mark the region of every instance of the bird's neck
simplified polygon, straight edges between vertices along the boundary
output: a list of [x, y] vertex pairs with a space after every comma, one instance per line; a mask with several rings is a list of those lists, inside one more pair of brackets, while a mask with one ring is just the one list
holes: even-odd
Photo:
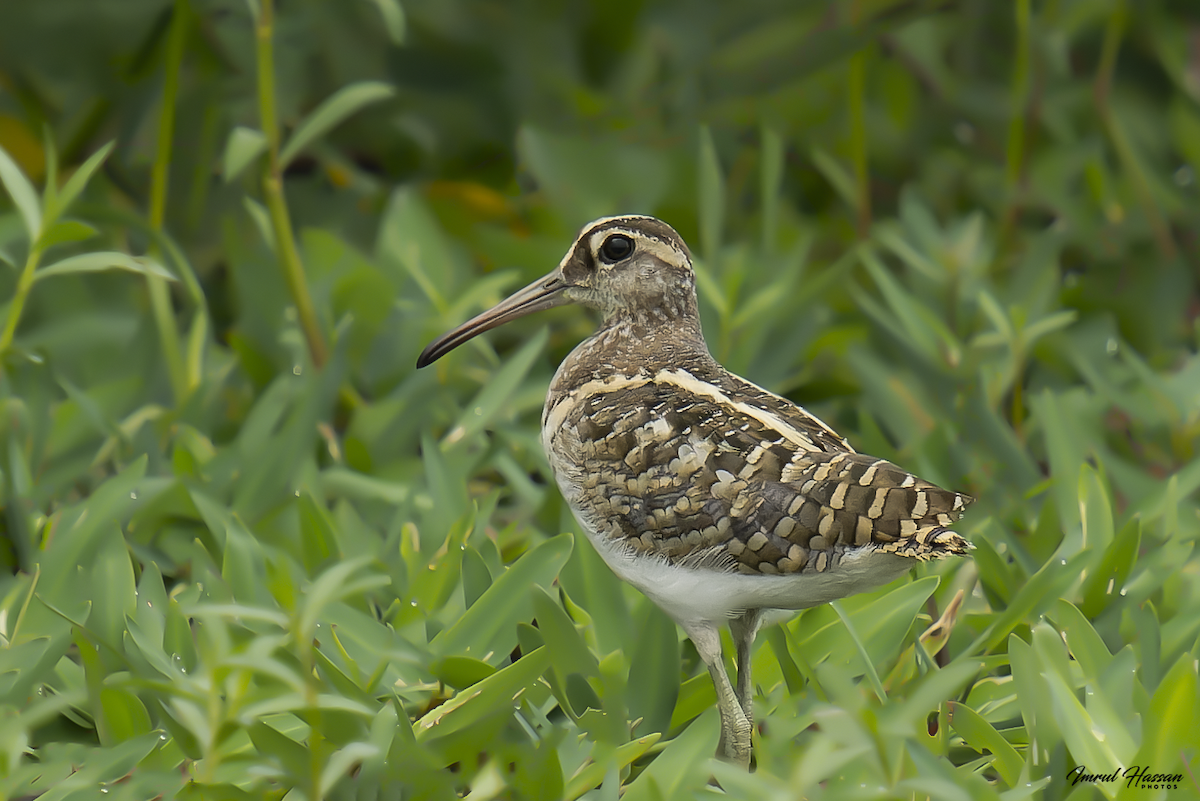
[[608, 314], [596, 332], [578, 346], [561, 365], [551, 385], [551, 395], [568, 392], [590, 381], [602, 381], [615, 376], [653, 375], [665, 368], [716, 365], [705, 342], [693, 302], [691, 313], [676, 315], [662, 313], [658, 310], [625, 310]]

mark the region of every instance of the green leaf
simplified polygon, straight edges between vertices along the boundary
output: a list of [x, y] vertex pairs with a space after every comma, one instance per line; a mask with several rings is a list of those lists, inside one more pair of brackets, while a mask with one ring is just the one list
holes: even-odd
[[856, 205], [857, 194], [854, 179], [839, 162], [819, 147], [813, 147], [810, 155], [817, 170], [823, 175], [846, 205], [853, 209]]
[[624, 769], [644, 754], [661, 739], [662, 735], [656, 732], [630, 741], [618, 746], [613, 752], [608, 763], [590, 762], [585, 765], [568, 781], [563, 798], [573, 801], [602, 783], [607, 770], [611, 768], [620, 771]]
[[115, 687], [103, 687], [100, 692], [100, 699], [102, 711], [115, 742], [128, 740], [151, 731], [152, 727], [148, 712], [137, 696], [123, 689]]
[[1130, 519], [1107, 547], [1098, 567], [1089, 574], [1082, 589], [1081, 611], [1086, 618], [1096, 618], [1116, 599], [1120, 597], [1126, 581], [1137, 561], [1141, 542], [1141, 519], [1137, 517]]
[[967, 705], [951, 701], [948, 705], [949, 722], [954, 729], [963, 739], [965, 743], [978, 752], [990, 751], [992, 755], [992, 763], [1009, 787], [1015, 787], [1020, 777], [1023, 766], [1023, 762], [1017, 752], [993, 726]]
[[677, 737], [668, 742], [666, 746], [648, 766], [626, 788], [621, 801], [642, 801], [657, 798], [695, 797], [681, 794], [687, 789], [698, 796], [698, 791], [705, 786], [709, 772], [708, 768], [716, 747], [719, 729], [716, 710], [712, 709]]
[[67, 211], [91, 180], [94, 174], [104, 162], [115, 145], [115, 141], [110, 141], [95, 152], [81, 165], [74, 172], [57, 194], [53, 208], [47, 210], [47, 222], [55, 221]]
[[404, 44], [407, 24], [404, 10], [398, 0], [371, 0], [377, 7], [383, 20], [385, 29], [392, 44], [399, 45]]
[[267, 246], [273, 252], [277, 251], [275, 233], [266, 207], [249, 196], [244, 196], [243, 205]]
[[176, 280], [174, 275], [157, 262], [147, 257], [133, 257], [127, 254], [113, 251], [103, 251], [83, 254], [66, 258], [37, 270], [34, 276], [35, 281], [62, 275], [121, 270], [147, 275], [152, 275], [172, 281]]
[[972, 654], [989, 651], [1001, 642], [1032, 613], [1044, 607], [1063, 594], [1068, 586], [1078, 579], [1081, 566], [1089, 560], [1090, 553], [1078, 553], [1064, 564], [1057, 560], [1051, 560], [1044, 565], [1020, 588], [1010, 604], [1002, 613], [993, 616], [988, 628], [978, 636], [965, 653]]
[[544, 636], [553, 666], [563, 678], [573, 673], [589, 677], [600, 677], [599, 665], [576, 626], [557, 601], [543, 587], [535, 585], [532, 590], [533, 613], [538, 622], [538, 627]]
[[30, 243], [38, 241], [42, 231], [42, 212], [38, 194], [31, 183], [17, 164], [1, 146], [0, 149], [0, 179], [21, 216]]
[[47, 249], [55, 245], [86, 240], [94, 236], [98, 233], [97, 229], [90, 225], [76, 220], [62, 220], [52, 224], [44, 231], [39, 240], [38, 246], [43, 249]]
[[326, 797], [337, 781], [349, 772], [353, 768], [365, 760], [375, 756], [379, 753], [378, 749], [369, 743], [361, 742], [355, 742], [348, 745], [331, 755], [321, 773], [319, 784], [320, 798]]
[[711, 270], [716, 268], [721, 244], [724, 224], [724, 180], [719, 157], [708, 126], [702, 126], [700, 132], [698, 173], [699, 191], [699, 213], [701, 237], [701, 251]]
[[472, 442], [476, 434], [484, 430], [500, 415], [509, 410], [511, 397], [523, 383], [534, 361], [544, 348], [549, 336], [549, 329], [542, 328], [514, 354], [507, 358], [501, 368], [491, 375], [478, 394], [466, 406], [456, 425], [447, 432], [443, 441], [444, 446], [452, 446], [461, 442]]
[[776, 128], [765, 125], [760, 130], [761, 141], [760, 194], [762, 209], [762, 229], [761, 240], [763, 250], [769, 253], [775, 252], [779, 226], [781, 190], [785, 173], [785, 148], [783, 138]]
[[495, 580], [479, 600], [452, 625], [436, 636], [430, 644], [431, 651], [440, 655], [469, 655], [488, 661], [496, 658], [497, 654], [507, 655], [516, 641], [516, 624], [532, 617], [532, 597], [528, 588], [534, 585], [549, 587], [570, 555], [574, 540], [570, 534], [562, 534], [544, 542], [525, 554]]
[[496, 668], [480, 660], [469, 657], [457, 656], [449, 656], [437, 661], [430, 666], [430, 670], [440, 681], [457, 690], [464, 690], [496, 673]]
[[[880, 593], [848, 614], [870, 663], [895, 656], [916, 615], [939, 585], [937, 576], [928, 576], [915, 581], [901, 584], [893, 589]], [[847, 664], [852, 675], [861, 675], [867, 671], [862, 651], [846, 633], [840, 617], [831, 607], [828, 611], [822, 608], [819, 616], [827, 622], [815, 627], [812, 613], [789, 625], [788, 629], [794, 633], [793, 652], [804, 657], [809, 664], [815, 664], [827, 658], [834, 664]]]
[[335, 601], [390, 584], [390, 580], [387, 576], [377, 574], [364, 576], [351, 580], [351, 576], [366, 567], [370, 560], [366, 555], [352, 559], [336, 563], [319, 576], [312, 584], [304, 595], [298, 621], [298, 629], [302, 636], [311, 637], [317, 622], [327, 606]]
[[289, 140], [283, 147], [279, 157], [281, 169], [286, 167], [298, 153], [357, 111], [366, 106], [392, 97], [396, 90], [391, 86], [381, 82], [365, 81], [346, 86], [324, 101], [307, 117], [299, 123]]
[[252, 722], [245, 731], [256, 750], [274, 760], [282, 767], [286, 775], [297, 778], [308, 776], [310, 758], [308, 750], [298, 742], [277, 730], [260, 719]]
[[643, 734], [651, 732], [668, 732], [680, 688], [681, 660], [678, 630], [674, 622], [654, 604], [645, 604], [643, 622], [636, 628], [637, 634], [630, 653], [629, 681], [626, 692], [630, 718], [643, 718], [637, 731]]
[[[1157, 773], [1183, 773], [1182, 788], [1195, 791], [1197, 778], [1194, 765], [1196, 756], [1200, 751], [1200, 731], [1195, 724], [1200, 717], [1200, 674], [1194, 654], [1184, 654], [1174, 664], [1160, 683], [1151, 700], [1148, 712], [1144, 717], [1142, 743], [1132, 762], [1136, 765], [1149, 765]], [[1135, 798], [1147, 791], [1132, 792], [1130, 788], [1123, 788], [1120, 798]], [[1185, 758], [1194, 763], [1187, 769], [1180, 763]]]
[[241, 126], [237, 126], [231, 131], [226, 144], [223, 160], [223, 176], [226, 183], [234, 181], [253, 161], [266, 152], [268, 145], [265, 135], [259, 131]]
[[414, 730], [418, 744], [455, 733], [503, 710], [511, 711], [513, 702], [536, 681], [550, 665], [550, 656], [546, 648], [539, 648], [485, 679], [474, 684], [470, 688], [432, 710], [417, 721]]

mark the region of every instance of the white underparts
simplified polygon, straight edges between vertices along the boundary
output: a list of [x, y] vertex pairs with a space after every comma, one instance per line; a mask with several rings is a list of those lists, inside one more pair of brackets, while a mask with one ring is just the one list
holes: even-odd
[[594, 547], [617, 576], [637, 588], [686, 629], [704, 622], [720, 624], [741, 612], [752, 609], [798, 610], [826, 603], [890, 582], [915, 566], [915, 561], [905, 557], [879, 552], [874, 544], [851, 549], [845, 553], [836, 569], [820, 573], [800, 573], [784, 575], [745, 574], [669, 563], [664, 557], [637, 552], [621, 540], [595, 534], [581, 521]]

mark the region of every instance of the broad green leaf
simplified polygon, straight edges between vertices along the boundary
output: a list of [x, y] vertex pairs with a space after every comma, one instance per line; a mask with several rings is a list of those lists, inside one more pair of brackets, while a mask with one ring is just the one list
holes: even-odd
[[546, 648], [542, 648], [523, 655], [521, 659], [479, 682], [434, 709], [419, 719], [414, 727], [417, 743], [423, 743], [457, 732], [504, 709], [512, 710], [514, 701], [537, 680], [550, 665], [550, 656]]
[[56, 276], [119, 270], [154, 276], [173, 281], [175, 277], [159, 263], [147, 257], [134, 257], [118, 252], [95, 252], [69, 257], [37, 270], [34, 275], [34, 280], [39, 281]]
[[1078, 506], [1081, 524], [1080, 535], [1077, 540], [1072, 536], [1065, 537], [1058, 554], [1064, 557], [1069, 557], [1077, 550], [1089, 548], [1102, 555], [1113, 540], [1114, 524], [1112, 510], [1107, 491], [1095, 469], [1090, 465], [1085, 463], [1080, 469], [1078, 489]]
[[1081, 610], [1086, 617], [1095, 618], [1117, 598], [1121, 596], [1126, 581], [1137, 562], [1141, 539], [1141, 518], [1133, 517], [1123, 526], [1117, 536], [1108, 544], [1098, 567], [1087, 577], [1082, 590]]
[[[905, 583], [870, 600], [868, 604], [847, 613], [872, 663], [895, 656], [916, 615], [939, 584], [938, 576], [928, 576], [913, 582]], [[809, 664], [815, 664], [827, 658], [834, 664], [847, 664], [852, 674], [859, 675], [867, 671], [862, 656], [852, 639], [847, 636], [844, 627], [836, 613], [823, 615], [828, 622], [822, 626], [813, 628], [814, 621], [807, 615], [787, 627], [796, 635], [793, 640], [793, 653], [802, 654]], [[845, 607], [853, 608], [848, 602]]]
[[993, 615], [987, 628], [967, 650], [967, 655], [989, 651], [1001, 642], [1032, 613], [1047, 606], [1065, 592], [1066, 588], [1078, 579], [1081, 566], [1089, 560], [1090, 553], [1078, 553], [1064, 564], [1057, 560], [1050, 560], [1020, 588], [1010, 604], [1001, 614]]
[[[1087, 765], [1119, 766], [1124, 764], [1119, 755], [1092, 720], [1086, 709], [1080, 704], [1073, 689], [1054, 671], [1047, 671], [1042, 674], [1053, 704], [1047, 711], [1054, 715], [1063, 739], [1076, 763]], [[1106, 783], [1098, 783], [1097, 788], [1110, 798], [1115, 795], [1117, 787]]]
[[981, 753], [985, 750], [991, 752], [996, 769], [1009, 787], [1015, 787], [1021, 773], [1023, 762], [1017, 752], [993, 726], [967, 705], [952, 701], [948, 703], [950, 724], [969, 746]]
[[260, 156], [266, 152], [268, 145], [265, 135], [259, 131], [241, 126], [237, 126], [231, 131], [226, 144], [223, 160], [223, 176], [226, 183], [232, 182], [241, 175], [245, 168]]
[[300, 152], [355, 112], [366, 106], [392, 97], [396, 90], [390, 85], [374, 81], [365, 81], [343, 87], [319, 105], [314, 111], [298, 124], [294, 132], [282, 149], [279, 157], [281, 168], [285, 168]]
[[1040, 661], [1032, 648], [1017, 636], [1011, 634], [1008, 639], [1008, 653], [1011, 665], [1013, 681], [1026, 730], [1030, 739], [1031, 757], [1029, 761], [1035, 766], [1046, 765], [1051, 752], [1062, 739], [1057, 720], [1050, 690], [1042, 672]]
[[370, 561], [368, 557], [360, 557], [336, 563], [315, 579], [304, 595], [298, 621], [298, 629], [301, 636], [310, 637], [326, 607], [335, 601], [387, 585], [391, 582], [387, 576], [377, 574], [361, 576], [354, 579], [350, 578], [365, 568]]
[[553, 666], [563, 678], [573, 673], [589, 677], [599, 677], [599, 664], [573, 622], [556, 599], [551, 597], [543, 587], [535, 585], [531, 590], [533, 613], [538, 622], [538, 627], [544, 636]]
[[343, 556], [337, 539], [337, 535], [327, 510], [315, 501], [309, 493], [302, 493], [297, 502], [300, 524], [301, 539], [304, 568], [310, 575], [318, 572], [331, 558]]
[[375, 755], [363, 758], [359, 776], [361, 789], [357, 801], [365, 801], [370, 798], [377, 798], [388, 763], [389, 752], [398, 739], [397, 733], [402, 725], [411, 738], [411, 729], [407, 718], [401, 723], [391, 702], [385, 702], [371, 723], [368, 741], [376, 750]]
[[496, 668], [483, 661], [469, 657], [459, 656], [449, 656], [434, 662], [430, 667], [431, 671], [440, 681], [457, 690], [464, 690], [496, 673]]
[[[1184, 654], [1165, 675], [1151, 699], [1149, 710], [1143, 719], [1143, 741], [1133, 760], [1134, 765], [1147, 765], [1156, 773], [1183, 774], [1182, 790], [1196, 791], [1195, 759], [1200, 750], [1200, 732], [1195, 724], [1200, 714], [1200, 680], [1196, 660], [1192, 654]], [[1147, 791], [1139, 788], [1122, 787], [1118, 798], [1133, 799]], [[1191, 764], [1185, 768], [1181, 763], [1185, 757]]]
[[150, 732], [120, 742], [110, 747], [92, 749], [89, 753], [87, 762], [38, 798], [45, 801], [57, 801], [90, 797], [104, 797], [99, 791], [105, 785], [116, 782], [130, 774], [139, 763], [161, 744], [160, 733]]
[[311, 757], [308, 750], [296, 741], [259, 719], [249, 725], [246, 732], [257, 751], [277, 761], [287, 774], [296, 777], [308, 775]]
[[42, 227], [42, 213], [41, 204], [36, 191], [33, 186], [17, 164], [4, 149], [0, 146], [0, 179], [21, 216], [29, 242], [36, 242], [41, 235]]
[[40, 248], [47, 249], [59, 244], [86, 240], [98, 234], [97, 229], [90, 225], [76, 220], [61, 220], [49, 226], [43, 233], [38, 244]]
[[1066, 643], [1086, 679], [1096, 683], [1112, 661], [1112, 656], [1104, 642], [1088, 620], [1074, 605], [1063, 599], [1058, 599], [1051, 614], [1065, 636]]
[[561, 534], [542, 543], [523, 555], [494, 581], [479, 600], [452, 625], [434, 638], [430, 645], [434, 653], [441, 655], [469, 655], [488, 661], [507, 654], [516, 640], [516, 624], [532, 617], [532, 597], [528, 588], [534, 585], [549, 587], [570, 554], [573, 542], [571, 534]]
[[542, 328], [514, 354], [507, 358], [501, 368], [492, 375], [472, 401], [468, 402], [457, 423], [447, 433], [443, 441], [446, 446], [473, 442], [475, 435], [484, 430], [494, 420], [508, 409], [512, 395], [521, 385], [535, 360], [545, 347], [549, 333], [548, 329]]
[[125, 741], [150, 732], [152, 727], [149, 715], [145, 707], [135, 694], [123, 689], [115, 687], [103, 687], [100, 692], [101, 708], [109, 729], [117, 742]]
[[716, 710], [712, 709], [670, 742], [635, 780], [629, 784], [621, 798], [625, 801], [643, 801], [660, 797], [668, 799], [677, 797], [677, 793], [687, 790], [695, 792], [707, 784], [708, 766], [717, 745], [719, 727]]
[[475, 604], [492, 583], [492, 576], [485, 561], [476, 548], [468, 544], [463, 552], [461, 565], [464, 602], [464, 608], [469, 608]]
[[605, 772], [611, 768], [621, 771], [644, 754], [661, 739], [662, 734], [655, 732], [620, 745], [613, 751], [610, 763], [589, 762], [568, 780], [563, 797], [572, 801], [604, 782]]
[[264, 557], [261, 545], [257, 540], [236, 518], [226, 526], [222, 559], [221, 575], [232, 593], [233, 599], [238, 602], [251, 605], [262, 603], [267, 600]]
[[376, 756], [379, 752], [377, 748], [369, 743], [361, 742], [354, 742], [340, 749], [331, 755], [321, 773], [319, 784], [320, 797], [326, 797], [336, 782], [364, 760]]
[[643, 624], [637, 627], [637, 635], [630, 652], [629, 682], [627, 688], [629, 717], [644, 719], [636, 731], [641, 734], [658, 731], [665, 733], [669, 731], [671, 719], [679, 692], [681, 668], [679, 635], [676, 624], [653, 604], [644, 604]]

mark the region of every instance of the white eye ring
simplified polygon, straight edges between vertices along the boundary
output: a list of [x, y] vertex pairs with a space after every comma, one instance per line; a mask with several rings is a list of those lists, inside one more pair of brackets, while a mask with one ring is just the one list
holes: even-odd
[[613, 264], [627, 258], [632, 255], [635, 249], [634, 241], [628, 236], [621, 234], [615, 234], [606, 238], [599, 250], [601, 260], [609, 264]]

